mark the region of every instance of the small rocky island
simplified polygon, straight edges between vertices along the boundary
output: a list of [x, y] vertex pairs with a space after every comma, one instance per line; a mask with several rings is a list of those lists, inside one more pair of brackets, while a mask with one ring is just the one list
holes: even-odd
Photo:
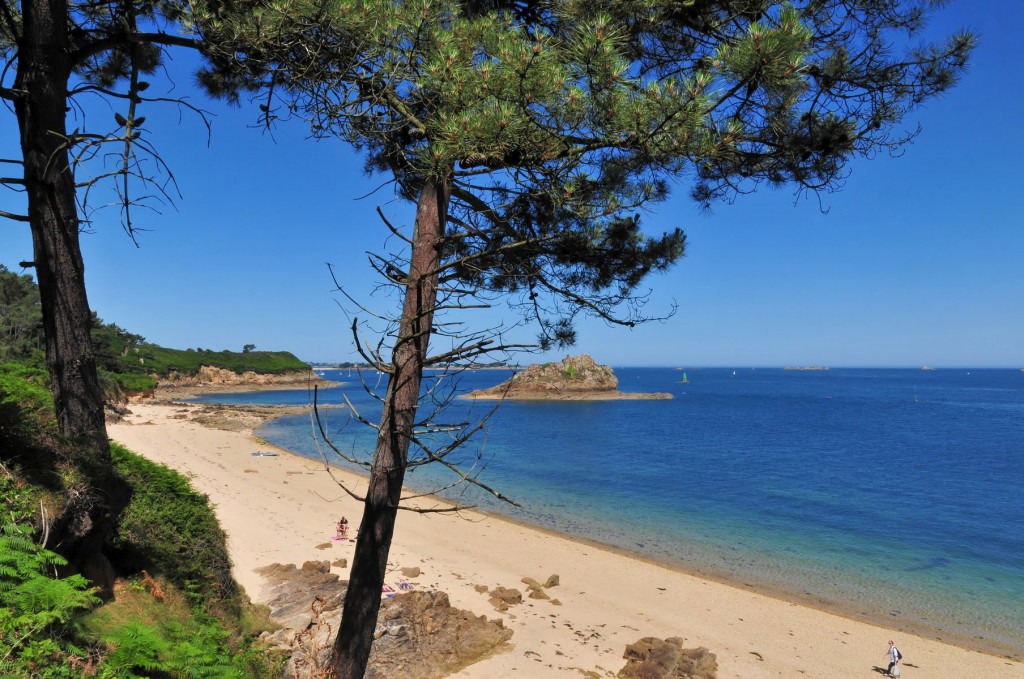
[[568, 356], [558, 363], [533, 364], [497, 386], [468, 393], [463, 398], [500, 400], [553, 400], [564, 401], [587, 400], [628, 400], [632, 399], [665, 400], [674, 398], [670, 393], [635, 393], [618, 391], [618, 380], [610, 366], [598, 365], [587, 353], [576, 356]]

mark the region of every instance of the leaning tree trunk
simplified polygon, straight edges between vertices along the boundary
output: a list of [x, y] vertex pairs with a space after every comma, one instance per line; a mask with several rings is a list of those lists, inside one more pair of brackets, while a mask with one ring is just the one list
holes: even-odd
[[419, 400], [423, 367], [426, 358], [436, 300], [440, 246], [445, 224], [449, 194], [447, 185], [428, 181], [423, 188], [418, 201], [410, 265], [398, 335], [393, 351], [391, 375], [387, 386], [373, 463], [347, 589], [340, 628], [334, 643], [332, 663], [338, 679], [361, 679], [365, 672], [371, 649], [406, 467], [410, 439]]
[[112, 463], [104, 418], [103, 399], [90, 338], [91, 314], [86, 293], [73, 172], [70, 167], [65, 117], [68, 101], [67, 83], [69, 75], [66, 1], [60, 0], [22, 0], [23, 38], [18, 46], [18, 67], [14, 89], [24, 166], [24, 175], [46, 343], [46, 358], [60, 431], [72, 445], [75, 465], [90, 483], [80, 506], [70, 506], [55, 526], [53, 547], [70, 560], [72, 569], [80, 571], [105, 589], [110, 585], [110, 569], [100, 551], [126, 498], [112, 475]]

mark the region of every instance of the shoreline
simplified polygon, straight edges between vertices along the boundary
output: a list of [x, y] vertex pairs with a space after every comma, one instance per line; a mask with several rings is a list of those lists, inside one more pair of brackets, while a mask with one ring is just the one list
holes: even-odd
[[[625, 645], [645, 636], [683, 636], [687, 647], [705, 645], [719, 657], [720, 676], [790, 676], [808, 666], [833, 668], [832, 676], [853, 676], [881, 665], [886, 639], [896, 637], [917, 677], [1019, 676], [1021, 664], [994, 648], [977, 649], [978, 641], [950, 639], [948, 634], [920, 628], [903, 630], [820, 600], [799, 597], [688, 568], [684, 563], [668, 564], [625, 549], [479, 510], [468, 510], [455, 517], [442, 518], [400, 513], [392, 556], [397, 565], [430, 564], [431, 586], [448, 592], [453, 604], [492, 618], [496, 613], [473, 584], [526, 588], [518, 582], [523, 576], [542, 580], [560, 567], [563, 586], [548, 593], [563, 599], [562, 606], [528, 600], [500, 616], [515, 633], [512, 640], [516, 650], [482, 662], [452, 676], [478, 678], [510, 675], [515, 670], [527, 670], [524, 676], [579, 676], [580, 671], [617, 671], [625, 662], [620, 658]], [[222, 489], [237, 483], [228, 495], [244, 518], [262, 498], [244, 496], [250, 481], [273, 467], [288, 467], [272, 485], [279, 490], [309, 476], [325, 479], [324, 464], [258, 440], [251, 432], [224, 432], [232, 444], [215, 444], [213, 448], [272, 447], [281, 455], [256, 462], [260, 469], [235, 469], [211, 487], [196, 487], [211, 497], [228, 536], [237, 578], [255, 602], [259, 602], [260, 579], [251, 570], [273, 560], [298, 564], [318, 557], [316, 545], [310, 555], [300, 557], [301, 530], [291, 524], [282, 531], [284, 543], [270, 549], [254, 550], [237, 519], [221, 517], [229, 501]], [[208, 481], [218, 464], [213, 458], [197, 465], [174, 450], [174, 441], [202, 439], [218, 431], [183, 418], [172, 410], [199, 410], [196, 404], [163, 402], [130, 404], [129, 424], [113, 424], [111, 437], [148, 458], [191, 473], [194, 483]], [[317, 499], [292, 497], [277, 509], [303, 524], [303, 504], [341, 503], [354, 526], [360, 511], [354, 501], [329, 486], [313, 492]], [[583, 599], [574, 603], [561, 590], [580, 578], [587, 581]], [[143, 438], [124, 435], [168, 427], [176, 434]], [[322, 517], [321, 543], [336, 519], [336, 512]], [[358, 488], [361, 479], [351, 472], [335, 469], [334, 473]], [[585, 628], [593, 641], [569, 653]], [[685, 592], [678, 605], [665, 605], [677, 589]], [[543, 675], [538, 675], [538, 656], [550, 660]], [[549, 618], [567, 619], [559, 631]], [[550, 567], [531, 566], [541, 560]], [[474, 571], [475, 580], [462, 571]], [[638, 578], [645, 586], [633, 587]], [[287, 561], [276, 556], [295, 556]]]
[[[733, 578], [710, 569], [696, 567], [682, 559], [659, 559], [639, 551], [517, 519], [491, 511], [473, 508], [472, 512], [500, 521], [513, 524], [526, 530], [542, 532], [560, 539], [608, 552], [697, 579], [702, 579], [728, 587], [775, 599], [781, 602], [816, 610], [826, 614], [877, 627], [958, 647], [967, 651], [976, 652], [1012, 662], [1024, 663], [1024, 653], [999, 643], [976, 637], [969, 637], [936, 627], [923, 624], [916, 625], [886, 620], [880, 615], [872, 615], [860, 612], [841, 602], [826, 600], [818, 596], [804, 595], [751, 578], [742, 580]], [[286, 453], [305, 460], [310, 459], [281, 448]]]

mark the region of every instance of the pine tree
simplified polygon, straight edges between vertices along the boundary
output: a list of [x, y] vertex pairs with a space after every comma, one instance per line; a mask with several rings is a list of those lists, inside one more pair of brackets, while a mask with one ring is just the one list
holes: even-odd
[[[2, 129], [19, 131], [21, 158], [0, 160], [22, 171], [4, 174], [1, 185], [24, 194], [25, 213], [0, 212], [0, 217], [27, 224], [32, 233], [33, 258], [22, 266], [34, 267], [40, 295], [46, 360], [60, 433], [71, 443], [72, 461], [88, 487], [55, 523], [56, 544], [75, 570], [83, 571], [109, 594], [113, 573], [101, 551], [127, 498], [127, 491], [114, 476], [104, 416], [103, 396], [91, 339], [92, 316], [85, 285], [85, 264], [78, 239], [84, 223], [80, 211], [88, 211], [90, 189], [99, 182], [111, 181], [125, 230], [134, 234], [133, 209], [139, 196], [154, 193], [166, 197], [167, 177], [156, 183], [139, 157], [156, 155], [144, 135], [145, 118], [140, 108], [146, 100], [147, 76], [157, 71], [167, 47], [198, 48], [196, 36], [173, 32], [189, 23], [189, 6], [173, 2], [154, 3], [131, 0], [80, 3], [61, 0], [0, 0], [0, 95], [18, 123]], [[68, 117], [80, 112], [81, 97], [106, 97], [118, 111], [91, 129], [69, 129]]]
[[245, 89], [259, 94], [265, 121], [287, 115], [307, 118], [315, 135], [340, 137], [364, 154], [367, 171], [387, 176], [400, 196], [416, 204], [415, 227], [402, 256], [373, 260], [380, 274], [405, 290], [401, 315], [386, 351], [366, 354], [389, 378], [341, 628], [334, 647], [338, 677], [361, 677], [367, 661], [411, 443], [416, 446], [417, 407], [424, 367], [475, 356], [493, 347], [484, 339], [453, 343], [456, 349], [431, 356], [428, 345], [442, 331], [435, 313], [509, 294], [541, 327], [540, 347], [573, 342], [572, 319], [582, 312], [627, 326], [644, 320], [639, 284], [651, 273], [665, 269], [684, 256], [685, 236], [679, 229], [655, 236], [643, 233], [637, 211], [666, 198], [672, 179], [690, 178], [692, 199], [704, 205], [754, 190], [763, 183], [817, 191], [835, 189], [846, 175], [849, 159], [900, 146], [915, 135], [897, 127], [916, 105], [951, 86], [965, 66], [973, 39], [957, 34], [944, 43], [896, 53], [892, 42], [921, 28], [934, 2], [716, 0], [712, 1], [608, 0], [408, 0], [226, 0], [204, 30], [216, 66], [203, 75], [208, 90], [236, 100]]

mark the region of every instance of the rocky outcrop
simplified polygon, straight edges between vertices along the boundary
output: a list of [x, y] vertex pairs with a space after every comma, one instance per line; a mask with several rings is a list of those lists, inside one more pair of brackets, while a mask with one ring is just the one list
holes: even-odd
[[627, 659], [627, 663], [617, 675], [617, 679], [717, 679], [717, 657], [706, 648], [686, 649], [682, 648], [683, 640], [677, 637], [662, 639], [647, 637], [627, 646], [623, 657]]
[[618, 391], [618, 380], [613, 370], [608, 366], [597, 364], [587, 353], [576, 356], [568, 356], [558, 363], [533, 364], [500, 385], [487, 389], [470, 392], [464, 397], [478, 399], [552, 400], [605, 400], [628, 399], [671, 399], [673, 395], [666, 393], [638, 393]]
[[300, 383], [304, 384], [310, 381], [320, 380], [311, 370], [306, 370], [277, 374], [267, 374], [248, 371], [241, 373], [236, 373], [230, 370], [209, 366], [201, 366], [197, 374], [189, 375], [173, 372], [159, 379], [159, 387], [223, 386], [256, 385], [288, 385]]
[[435, 591], [413, 591], [400, 594], [384, 601], [378, 619], [377, 637], [374, 643], [366, 676], [370, 679], [438, 679], [454, 673], [497, 652], [508, 650], [512, 631], [504, 627], [500, 619], [489, 621], [483, 616], [477, 617], [467, 611], [451, 608], [447, 593]]
[[[397, 594], [382, 601], [366, 676], [370, 679], [437, 679], [445, 677], [495, 653], [507, 650], [512, 633], [500, 620], [491, 621], [463, 610], [451, 608], [446, 592], [414, 590]], [[287, 678], [322, 676], [339, 626], [346, 582], [333, 573], [329, 561], [312, 561], [301, 566], [274, 564], [258, 570], [267, 582], [266, 596], [272, 619], [282, 626], [280, 630], [264, 636], [266, 641], [287, 651], [291, 657], [283, 676]]]
[[260, 373], [249, 371], [238, 373], [226, 369], [203, 365], [195, 375], [172, 372], [163, 377], [153, 376], [158, 382], [157, 389], [133, 396], [132, 401], [144, 401], [152, 399], [158, 401], [174, 401], [193, 398], [199, 394], [245, 391], [306, 388], [316, 384], [322, 388], [338, 384], [321, 377], [311, 370], [302, 370], [278, 374]]

